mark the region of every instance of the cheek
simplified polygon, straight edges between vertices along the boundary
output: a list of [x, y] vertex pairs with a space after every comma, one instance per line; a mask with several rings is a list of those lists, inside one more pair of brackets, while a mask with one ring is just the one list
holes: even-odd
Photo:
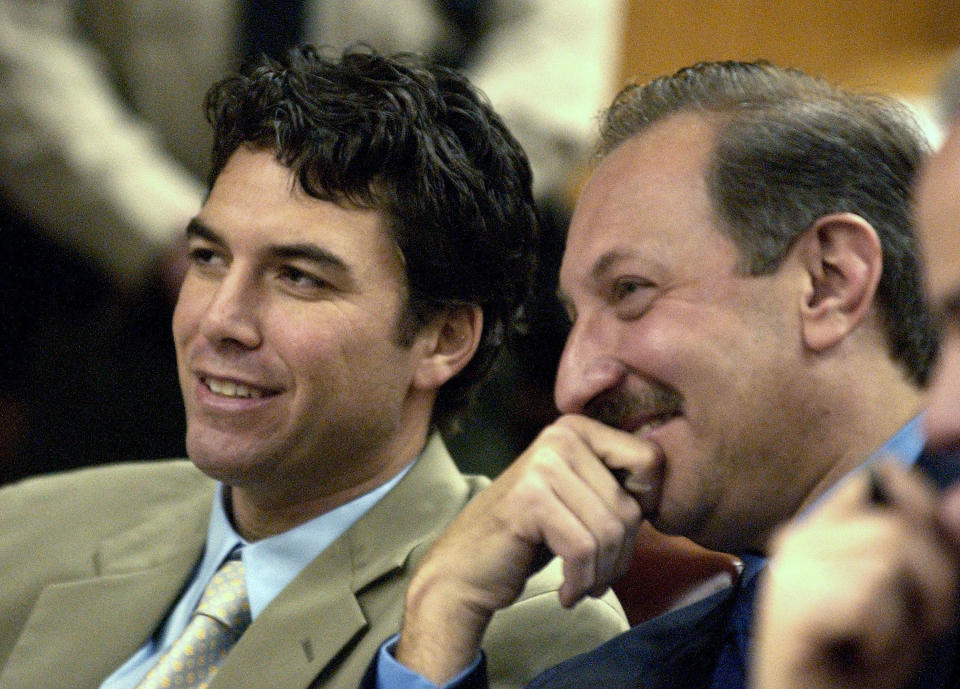
[[634, 366], [663, 384], [677, 388], [682, 392], [691, 386], [695, 388], [714, 384], [717, 376], [727, 367], [724, 361], [727, 355], [726, 334], [710, 326], [710, 322], [700, 317], [689, 317], [680, 310], [649, 321], [632, 332], [625, 332], [620, 345], [629, 365]]
[[175, 345], [179, 349], [189, 335], [194, 330], [199, 318], [197, 300], [191, 293], [187, 284], [185, 283], [176, 304], [172, 319], [172, 328]]
[[317, 328], [300, 329], [294, 326], [289, 320], [272, 326], [268, 323], [263, 324], [266, 335], [264, 339], [265, 348], [280, 359], [293, 376], [301, 378], [308, 382], [332, 378], [337, 375], [335, 369], [337, 362], [345, 360], [349, 355], [350, 344], [338, 338], [328, 330]]
[[624, 364], [668, 385], [682, 375], [687, 357], [686, 346], [689, 339], [695, 338], [674, 315], [650, 314], [645, 318], [641, 318], [630, 327], [620, 328], [613, 349], [619, 353]]
[[291, 375], [300, 380], [299, 386], [309, 389], [343, 386], [344, 391], [363, 383], [363, 375], [373, 375], [385, 362], [377, 360], [384, 334], [365, 329], [344, 314], [319, 314], [315, 312], [294, 314], [287, 312], [261, 321], [264, 335], [264, 346], [272, 356], [279, 358]]

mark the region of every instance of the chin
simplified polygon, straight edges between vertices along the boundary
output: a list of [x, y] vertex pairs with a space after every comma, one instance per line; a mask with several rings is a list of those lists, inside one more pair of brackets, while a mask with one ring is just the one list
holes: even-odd
[[229, 449], [230, 445], [225, 442], [216, 443], [192, 441], [187, 437], [187, 454], [193, 464], [206, 475], [212, 478], [228, 484], [234, 483], [250, 471], [255, 462], [251, 462], [249, 449], [245, 450], [239, 448]]
[[656, 514], [650, 516], [650, 523], [660, 532], [668, 535], [685, 537], [699, 545], [709, 548], [716, 548], [717, 545], [711, 522], [710, 515], [689, 511], [665, 498], [661, 503]]
[[226, 484], [233, 484], [238, 473], [237, 467], [232, 463], [218, 457], [212, 457], [202, 453], [192, 453], [188, 451], [188, 454], [191, 461], [199, 470], [211, 478]]

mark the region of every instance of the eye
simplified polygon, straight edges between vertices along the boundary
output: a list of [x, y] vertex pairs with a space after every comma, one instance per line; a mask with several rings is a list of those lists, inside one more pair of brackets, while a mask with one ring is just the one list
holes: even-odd
[[332, 286], [329, 282], [311, 272], [306, 271], [292, 265], [282, 265], [277, 270], [277, 276], [282, 283], [287, 286], [300, 292], [306, 292], [313, 293], [330, 289]]
[[628, 279], [624, 278], [616, 281], [613, 287], [613, 297], [615, 301], [619, 301], [629, 297], [645, 286], [640, 281], [633, 279]]
[[192, 261], [196, 263], [208, 263], [214, 255], [213, 250], [206, 248], [198, 247], [196, 248], [191, 248], [189, 252], [189, 256]]
[[208, 271], [226, 265], [226, 259], [219, 251], [214, 248], [204, 245], [193, 245], [188, 250], [188, 257], [191, 264], [201, 270]]
[[633, 277], [623, 277], [615, 280], [612, 284], [610, 290], [610, 300], [621, 318], [636, 318], [643, 314], [647, 309], [652, 301], [654, 293], [653, 285], [649, 280]]

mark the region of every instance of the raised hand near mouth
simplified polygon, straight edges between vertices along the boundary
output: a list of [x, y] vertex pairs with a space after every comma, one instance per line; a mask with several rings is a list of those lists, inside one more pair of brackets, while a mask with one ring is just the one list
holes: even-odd
[[[662, 470], [659, 449], [645, 440], [583, 416], [566, 415], [545, 429], [522, 455], [466, 507], [426, 555], [408, 589], [403, 625], [395, 656], [401, 663], [439, 685], [455, 676], [475, 659], [484, 630], [494, 612], [509, 605], [519, 596], [528, 577], [544, 565], [550, 552], [563, 559], [564, 582], [559, 592], [562, 605], [571, 606], [586, 595], [600, 595], [629, 565], [643, 509], [655, 509]], [[630, 494], [612, 473], [621, 476], [624, 485], [643, 494]]]

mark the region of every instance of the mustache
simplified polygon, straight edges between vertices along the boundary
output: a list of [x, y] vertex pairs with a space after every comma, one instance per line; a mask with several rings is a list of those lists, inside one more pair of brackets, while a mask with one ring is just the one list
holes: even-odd
[[613, 427], [622, 429], [639, 419], [651, 419], [655, 417], [678, 414], [682, 411], [682, 397], [677, 391], [662, 385], [647, 386], [640, 394], [618, 390], [593, 399], [584, 408], [585, 415]]

